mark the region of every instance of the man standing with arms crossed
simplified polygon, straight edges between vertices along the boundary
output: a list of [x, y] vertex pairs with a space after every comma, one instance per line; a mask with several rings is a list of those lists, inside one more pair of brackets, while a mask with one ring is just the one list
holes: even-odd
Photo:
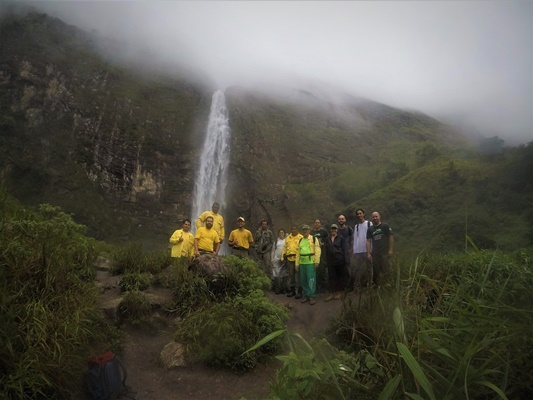
[[367, 235], [366, 249], [368, 260], [373, 264], [373, 277], [374, 285], [379, 286], [380, 280], [380, 275], [387, 273], [390, 269], [390, 264], [389, 260], [393, 253], [394, 242], [392, 229], [386, 224], [381, 222], [381, 218], [379, 212], [372, 212], [372, 225], [368, 228]]

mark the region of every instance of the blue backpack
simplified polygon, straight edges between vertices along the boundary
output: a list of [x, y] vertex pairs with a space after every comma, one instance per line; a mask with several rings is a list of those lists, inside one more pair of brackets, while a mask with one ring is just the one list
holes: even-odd
[[119, 356], [110, 351], [101, 355], [94, 356], [90, 358], [88, 363], [89, 369], [85, 378], [90, 396], [95, 400], [114, 400], [119, 398], [127, 393], [127, 389], [125, 384], [127, 376], [127, 371], [122, 361]]

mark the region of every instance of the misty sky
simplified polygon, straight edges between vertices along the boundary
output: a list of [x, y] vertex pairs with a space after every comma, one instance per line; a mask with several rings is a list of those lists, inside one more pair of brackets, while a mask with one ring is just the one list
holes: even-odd
[[414, 108], [439, 118], [454, 116], [462, 122], [476, 127], [485, 137], [499, 135], [509, 143], [533, 141], [533, 1], [406, 1], [342, 2], [300, 1], [296, 2], [266, 1], [213, 2], [188, 1], [40, 2], [37, 7], [83, 29], [125, 40], [133, 46], [148, 47], [157, 55], [156, 60], [184, 63], [204, 72], [222, 89], [233, 84], [249, 85], [255, 82], [279, 82], [284, 85], [298, 86], [300, 82], [311, 80], [337, 87], [357, 96], [361, 96], [402, 108]]

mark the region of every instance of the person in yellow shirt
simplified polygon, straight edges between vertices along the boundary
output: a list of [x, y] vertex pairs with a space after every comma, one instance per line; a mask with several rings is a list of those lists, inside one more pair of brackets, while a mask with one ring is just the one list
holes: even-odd
[[210, 216], [213, 218], [213, 228], [218, 234], [221, 244], [225, 237], [224, 220], [222, 216], [218, 213], [220, 208], [219, 203], [213, 203], [211, 211], [206, 211], [201, 214], [196, 221], [196, 226], [198, 230], [201, 227], [205, 227], [206, 222], [206, 218]]
[[237, 220], [237, 224], [238, 228], [232, 231], [229, 236], [228, 243], [231, 247], [231, 254], [243, 258], [249, 258], [249, 248], [254, 242], [252, 235], [250, 231], [244, 228], [245, 222], [244, 217], [239, 217]]
[[202, 254], [211, 254], [218, 255], [220, 248], [220, 240], [217, 232], [213, 228], [213, 217], [210, 216], [205, 219], [205, 227], [201, 227], [197, 230], [194, 241], [195, 255], [199, 256]]
[[171, 253], [171, 257], [177, 258], [190, 259], [194, 256], [194, 235], [190, 232], [191, 222], [189, 219], [185, 219], [182, 226], [182, 229], [176, 230], [170, 238], [169, 241], [172, 246]]
[[298, 231], [298, 227], [294, 224], [291, 228], [291, 233], [286, 237], [282, 257], [287, 263], [289, 278], [289, 284], [287, 297], [297, 296], [294, 298], [298, 299], [302, 297], [300, 286], [299, 274], [297, 273], [295, 268], [296, 254], [299, 242], [302, 236]]

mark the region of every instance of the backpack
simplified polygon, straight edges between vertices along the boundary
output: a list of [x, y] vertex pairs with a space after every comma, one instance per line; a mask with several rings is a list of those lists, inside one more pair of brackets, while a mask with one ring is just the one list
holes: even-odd
[[120, 357], [110, 351], [103, 354], [91, 357], [88, 362], [89, 371], [87, 373], [85, 379], [89, 393], [94, 400], [114, 400], [119, 398], [127, 393], [127, 389], [125, 384], [127, 376], [127, 371]]

